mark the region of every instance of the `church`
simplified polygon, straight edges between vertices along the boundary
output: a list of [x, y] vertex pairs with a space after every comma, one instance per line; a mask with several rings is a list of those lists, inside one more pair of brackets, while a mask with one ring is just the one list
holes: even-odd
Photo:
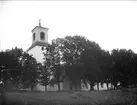
[[[43, 56], [44, 48], [46, 48], [46, 47], [48, 43], [48, 34], [49, 28], [46, 28], [41, 26], [41, 22], [39, 20], [39, 24], [37, 27], [36, 25], [34, 29], [32, 29], [32, 44], [27, 51], [30, 55], [34, 55], [33, 56], [37, 61], [38, 62], [43, 64], [43, 60], [44, 61], [43, 59], [44, 55]], [[64, 81], [60, 83], [60, 90], [65, 90], [63, 91], [68, 90], [69, 90], [69, 81], [65, 80]], [[43, 86], [39, 84], [36, 86], [35, 85], [34, 91], [45, 91], [45, 86]], [[56, 85], [54, 86], [47, 86], [47, 91], [56, 91], [58, 90], [58, 86]], [[80, 90], [88, 90], [84, 84], [82, 84], [80, 88]]]

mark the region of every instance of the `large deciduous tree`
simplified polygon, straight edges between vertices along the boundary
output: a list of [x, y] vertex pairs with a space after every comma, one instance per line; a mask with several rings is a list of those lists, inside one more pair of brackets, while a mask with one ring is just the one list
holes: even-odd
[[133, 83], [132, 81], [136, 79], [135, 74], [136, 76], [136, 66], [135, 66], [137, 62], [136, 61], [135, 59], [137, 58], [136, 54], [131, 50], [121, 49], [116, 49], [112, 50], [112, 51], [111, 55], [113, 59], [113, 68], [112, 70], [113, 74], [112, 78], [113, 77], [112, 83], [114, 84], [114, 87], [117, 87], [118, 82], [120, 82], [120, 85], [125, 88], [126, 86], [127, 88], [129, 84]]
[[22, 74], [21, 81], [24, 87], [25, 88], [29, 88], [30, 86], [32, 93], [33, 91], [34, 86], [36, 86], [38, 82], [39, 73], [38, 68], [38, 66], [39, 66], [35, 58], [32, 57], [32, 55], [30, 55], [27, 53], [25, 53], [23, 57], [24, 57], [23, 60], [24, 58], [23, 65], [23, 70]]
[[[40, 69], [38, 70], [40, 70], [39, 83], [44, 86], [45, 86], [45, 93], [47, 91], [47, 87], [50, 83], [50, 79], [51, 73], [50, 74], [48, 63], [44, 63], [44, 65], [41, 65]], [[49, 62], [49, 59], [48, 60]]]
[[11, 80], [14, 85], [20, 84], [19, 83], [19, 79], [21, 75], [22, 70], [21, 67], [22, 69], [21, 61], [23, 54], [23, 50], [16, 47], [14, 48], [13, 49], [0, 52], [0, 69], [1, 73], [0, 73], [1, 75], [0, 76], [4, 79], [1, 81], [3, 81], [5, 89], [6, 89], [6, 82], [7, 80]]
[[105, 82], [107, 86], [107, 89], [109, 89], [109, 84], [111, 83], [112, 71], [111, 72], [112, 68], [112, 58], [109, 52], [104, 50], [102, 50], [102, 53], [99, 59], [100, 65], [101, 71], [102, 69], [101, 78], [101, 84], [103, 85]]
[[100, 66], [99, 59], [101, 51], [100, 49], [100, 51], [96, 49], [87, 49], [84, 51], [83, 52], [81, 56], [85, 66], [86, 70], [85, 74], [84, 74], [86, 79], [88, 80], [91, 86], [92, 88], [96, 82], [97, 85], [97, 89], [99, 90], [99, 82], [101, 81], [100, 78], [101, 69]]
[[[97, 43], [93, 42], [90, 41], [85, 38], [86, 37], [75, 35], [77, 36], [67, 36], [64, 38], [58, 38], [55, 40], [53, 40], [53, 42], [56, 46], [56, 48], [58, 48], [61, 54], [61, 61], [65, 63], [66, 63], [67, 67], [66, 65], [66, 76], [70, 79], [72, 83], [76, 85], [76, 80], [79, 81], [81, 81], [81, 79], [85, 80], [88, 78], [83, 78], [85, 73], [85, 68], [87, 72], [89, 68], [89, 70], [92, 69], [93, 69], [98, 72], [99, 71], [100, 71], [98, 63], [98, 59], [96, 59], [101, 50], [101, 49]], [[80, 54], [84, 54], [86, 55], [87, 50], [91, 50], [90, 51], [87, 56], [91, 56], [93, 57], [94, 55], [95, 59], [93, 60], [94, 59], [90, 59], [90, 61], [86, 60], [88, 57], [86, 58]], [[80, 60], [83, 65], [82, 67], [80, 66], [78, 61]], [[88, 63], [91, 62], [90, 64]], [[93, 72], [92, 74], [94, 74]], [[96, 77], [95, 75], [94, 77]]]
[[50, 85], [56, 84], [58, 85], [58, 89], [60, 92], [60, 85], [62, 73], [63, 70], [60, 64], [61, 60], [60, 59], [60, 54], [59, 50], [56, 45], [57, 44], [51, 43], [53, 44], [48, 44], [48, 45], [45, 50], [44, 55], [44, 60], [45, 58], [44, 65], [44, 71], [45, 73], [43, 74], [47, 74], [48, 73], [47, 77], [48, 76], [50, 77], [49, 82]]

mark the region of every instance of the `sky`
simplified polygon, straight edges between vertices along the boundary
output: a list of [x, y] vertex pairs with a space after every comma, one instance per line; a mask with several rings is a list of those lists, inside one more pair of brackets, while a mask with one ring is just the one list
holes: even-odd
[[39, 24], [39, 19], [41, 19], [41, 25], [44, 27], [49, 28], [49, 43], [53, 39], [65, 37], [67, 35], [81, 35], [87, 38], [92, 41], [94, 41], [99, 44], [101, 48], [109, 51], [115, 48], [120, 48], [131, 49], [137, 53], [137, 1], [9, 1], [3, 2], [5, 1], [0, 1], [0, 50], [10, 49], [16, 47], [21, 48], [25, 51], [31, 46], [32, 42], [32, 35], [31, 30]]

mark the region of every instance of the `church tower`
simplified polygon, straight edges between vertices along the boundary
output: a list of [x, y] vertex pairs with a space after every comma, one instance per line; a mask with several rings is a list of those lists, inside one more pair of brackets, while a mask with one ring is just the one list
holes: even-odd
[[33, 55], [34, 58], [40, 63], [44, 62], [43, 61], [43, 56], [44, 58], [43, 51], [46, 46], [47, 48], [48, 40], [48, 30], [50, 29], [41, 26], [41, 22], [39, 19], [39, 25], [34, 28], [31, 32], [32, 32], [32, 44], [27, 51], [29, 54]]
[[48, 43], [48, 28], [43, 27], [41, 26], [41, 22], [39, 19], [39, 26], [36, 26], [32, 31], [32, 44], [37, 43]]

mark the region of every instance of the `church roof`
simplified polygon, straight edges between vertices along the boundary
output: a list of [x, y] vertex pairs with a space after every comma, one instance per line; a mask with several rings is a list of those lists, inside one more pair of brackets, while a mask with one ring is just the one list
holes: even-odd
[[35, 28], [31, 30], [33, 31], [34, 29], [39, 28], [48, 29], [50, 28], [46, 28], [41, 26], [35, 26]]
[[33, 43], [27, 51], [27, 52], [36, 46], [48, 47], [47, 46], [48, 44], [44, 42], [40, 42], [36, 41], [38, 42]]

